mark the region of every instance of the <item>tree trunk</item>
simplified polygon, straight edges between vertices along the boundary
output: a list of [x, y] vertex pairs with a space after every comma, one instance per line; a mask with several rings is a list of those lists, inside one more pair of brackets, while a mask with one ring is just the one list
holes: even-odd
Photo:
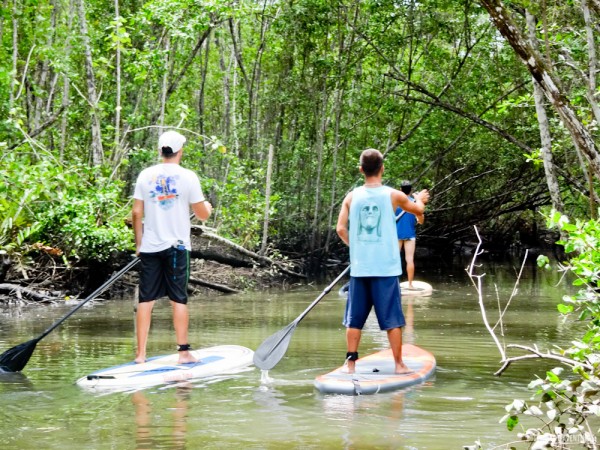
[[102, 143], [100, 120], [97, 109], [98, 98], [97, 94], [95, 77], [93, 67], [92, 52], [88, 32], [84, 0], [77, 0], [78, 18], [79, 16], [81, 34], [84, 47], [86, 79], [88, 92], [88, 99], [91, 109], [91, 118], [92, 122], [91, 129], [92, 133], [91, 156], [91, 162], [94, 167], [102, 164], [104, 159], [104, 155]]
[[590, 133], [575, 114], [568, 99], [564, 96], [548, 67], [539, 54], [524, 37], [502, 2], [498, 0], [480, 0], [481, 4], [486, 8], [494, 24], [526, 65], [531, 74], [541, 87], [550, 102], [556, 110], [564, 125], [568, 129], [575, 144], [586, 157], [596, 178], [600, 180], [600, 156]]
[[9, 108], [12, 108], [15, 100], [15, 83], [17, 78], [18, 50], [18, 0], [13, 0], [12, 35], [12, 43], [13, 47], [12, 58], [12, 73], [10, 85], [9, 102]]
[[263, 227], [263, 232], [261, 248], [259, 252], [260, 256], [264, 256], [266, 251], [268, 234], [270, 207], [271, 183], [273, 161], [274, 155], [274, 147], [272, 143], [269, 147], [266, 181], [265, 204], [265, 209]]
[[320, 93], [322, 97], [322, 103], [320, 108], [316, 108], [317, 130], [317, 139], [315, 144], [315, 148], [317, 155], [317, 174], [314, 182], [315, 198], [313, 224], [313, 232], [310, 249], [313, 251], [319, 246], [318, 239], [320, 235], [319, 222], [319, 213], [321, 205], [320, 200], [321, 195], [322, 171], [323, 157], [328, 118], [327, 110], [328, 98], [326, 86], [327, 78], [323, 76], [323, 87]]
[[[596, 86], [597, 58], [595, 46], [594, 27], [594, 23], [592, 20], [589, 5], [595, 0], [582, 0], [581, 5], [586, 26], [586, 33], [588, 52], [588, 79], [586, 84], [587, 88], [586, 96], [592, 109], [597, 124], [600, 124], [600, 107], [596, 99]], [[590, 191], [590, 216], [595, 219], [597, 216], [597, 206], [595, 202], [593, 177], [590, 177], [589, 187]], [[600, 9], [596, 12], [600, 17]]]
[[588, 2], [589, 7], [593, 9], [596, 14], [596, 15], [600, 16], [600, 0], [589, 0], [589, 4]]
[[[207, 38], [205, 41], [205, 45], [204, 60], [201, 72], [200, 88], [199, 93], [198, 105], [199, 127], [199, 131], [201, 135], [205, 135], [205, 122], [204, 118], [205, 102], [205, 90], [206, 80], [208, 72], [208, 67], [210, 44], [210, 39]], [[207, 140], [203, 139], [203, 145], [206, 146], [206, 141]]]
[[119, 6], [119, 0], [114, 0], [115, 16], [115, 31], [116, 37], [115, 60], [115, 75], [116, 79], [115, 81], [116, 85], [115, 102], [115, 124], [113, 158], [112, 157], [113, 163], [118, 164], [118, 160], [120, 157], [120, 139], [121, 117], [121, 37], [120, 24], [121, 20]]
[[[68, 115], [64, 114], [61, 120], [59, 150], [59, 157], [60, 161], [63, 161], [67, 138]], [[70, 38], [73, 26], [74, 8], [74, 0], [70, 0], [69, 9], [67, 13], [68, 21], [67, 28], [68, 26], [68, 36], [65, 45], [65, 57], [69, 56], [71, 49], [71, 42]], [[66, 108], [70, 102], [70, 79], [65, 75], [63, 75], [62, 105]]]
[[[541, 88], [535, 79], [533, 81], [534, 95], [536, 110], [540, 132], [541, 147], [541, 151], [547, 184], [554, 209], [562, 213], [564, 212], [564, 205], [561, 197], [559, 185], [556, 175], [552, 152], [552, 144], [550, 132], [550, 128], [544, 104], [544, 95]], [[529, 33], [529, 38], [533, 48], [537, 50], [539, 46], [536, 34], [537, 19], [528, 11], [526, 11], [527, 26]]]
[[327, 233], [324, 246], [325, 253], [328, 253], [329, 248], [334, 228], [333, 224], [334, 218], [334, 212], [337, 200], [336, 181], [338, 154], [341, 145], [340, 134], [340, 128], [342, 116], [344, 90], [338, 85], [334, 97], [334, 118], [335, 122], [334, 127], [334, 141], [332, 159], [332, 167], [331, 171], [332, 175], [331, 184], [331, 192], [329, 209], [327, 221]]
[[[237, 35], [237, 29], [233, 19], [229, 19], [228, 23], [229, 25], [229, 29], [232, 41], [232, 51], [243, 79], [244, 85], [247, 91], [249, 90], [249, 80], [246, 72], [245, 67], [239, 47]], [[234, 117], [233, 126], [236, 144], [237, 156], [244, 159], [244, 154], [237, 140], [237, 134], [235, 131], [237, 127], [237, 117]], [[233, 96], [234, 101], [233, 110], [233, 114], [236, 115], [237, 113], [236, 107], [237, 103], [235, 93]], [[237, 71], [234, 69], [234, 88], [237, 87]], [[248, 136], [248, 143], [252, 139]], [[249, 130], [252, 124], [248, 124]], [[250, 97], [248, 102], [251, 102]]]
[[[44, 100], [40, 94], [45, 91], [50, 68], [47, 56], [42, 63], [38, 83], [39, 94], [36, 94], [34, 112], [33, 129], [38, 129], [42, 118], [42, 113], [45, 109]], [[55, 34], [58, 10], [59, 10], [56, 1], [52, 1], [51, 26], [53, 32], [49, 33], [47, 37], [47, 42], [46, 44], [47, 48], [52, 48]]]
[[166, 106], [168, 85], [169, 71], [167, 70], [169, 66], [170, 46], [170, 36], [167, 34], [165, 34], [165, 58], [163, 68], [163, 74], [161, 94], [158, 123], [159, 125], [158, 134], [160, 135], [164, 130], [164, 122]]
[[229, 142], [230, 134], [231, 112], [230, 76], [229, 72], [230, 68], [225, 63], [224, 49], [218, 36], [215, 36], [216, 45], [219, 50], [219, 62], [220, 68], [223, 73], [223, 129], [222, 134], [225, 142]]

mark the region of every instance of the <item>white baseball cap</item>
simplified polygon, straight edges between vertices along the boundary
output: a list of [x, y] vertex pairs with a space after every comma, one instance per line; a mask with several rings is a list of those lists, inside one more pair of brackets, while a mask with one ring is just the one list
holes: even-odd
[[178, 132], [171, 130], [165, 132], [159, 137], [158, 146], [159, 150], [164, 153], [163, 149], [166, 147], [170, 148], [173, 154], [180, 151], [186, 141], [186, 138]]

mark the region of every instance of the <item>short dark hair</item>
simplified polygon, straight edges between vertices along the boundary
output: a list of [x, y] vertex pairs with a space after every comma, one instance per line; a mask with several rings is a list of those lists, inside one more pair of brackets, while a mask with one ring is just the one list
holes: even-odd
[[383, 156], [380, 151], [371, 148], [363, 151], [360, 156], [360, 166], [366, 176], [373, 176], [378, 174], [381, 169], [383, 165]]
[[412, 189], [412, 185], [410, 181], [404, 180], [401, 184], [401, 191], [407, 195], [411, 193]]

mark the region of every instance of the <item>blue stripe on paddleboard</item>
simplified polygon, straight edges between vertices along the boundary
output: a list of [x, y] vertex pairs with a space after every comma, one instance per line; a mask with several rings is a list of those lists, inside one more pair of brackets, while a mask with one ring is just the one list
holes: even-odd
[[188, 369], [200, 366], [223, 359], [223, 357], [214, 355], [215, 356], [209, 356], [202, 358], [200, 362], [182, 364], [174, 366], [168, 366], [160, 367], [153, 369], [145, 371], [132, 375], [130, 378], [150, 375], [177, 370]]
[[[219, 360], [225, 357], [214, 355], [216, 356], [207, 356], [202, 358], [200, 362], [194, 363], [189, 363], [183, 364], [176, 366], [164, 366], [170, 368], [167, 370], [175, 370], [185, 368], [190, 368]], [[139, 366], [139, 364], [132, 362], [127, 363], [99, 370], [89, 375], [97, 375], [105, 373], [119, 368], [131, 366]], [[158, 372], [163, 371], [162, 368], [152, 369], [152, 370], [140, 372], [143, 374], [152, 372], [154, 373]], [[159, 359], [165, 357], [165, 355], [152, 357], [147, 359], [146, 362], [148, 362]]]

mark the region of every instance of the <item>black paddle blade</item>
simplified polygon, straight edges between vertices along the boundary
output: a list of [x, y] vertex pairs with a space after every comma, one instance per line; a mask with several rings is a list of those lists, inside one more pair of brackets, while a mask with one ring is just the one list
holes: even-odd
[[293, 333], [297, 325], [296, 320], [284, 328], [263, 341], [263, 342], [257, 349], [254, 354], [253, 361], [257, 367], [263, 370], [268, 370], [274, 367], [283, 357], [286, 352]]
[[0, 355], [0, 367], [13, 372], [19, 372], [24, 368], [34, 351], [39, 339], [34, 339], [18, 345], [6, 351]]

